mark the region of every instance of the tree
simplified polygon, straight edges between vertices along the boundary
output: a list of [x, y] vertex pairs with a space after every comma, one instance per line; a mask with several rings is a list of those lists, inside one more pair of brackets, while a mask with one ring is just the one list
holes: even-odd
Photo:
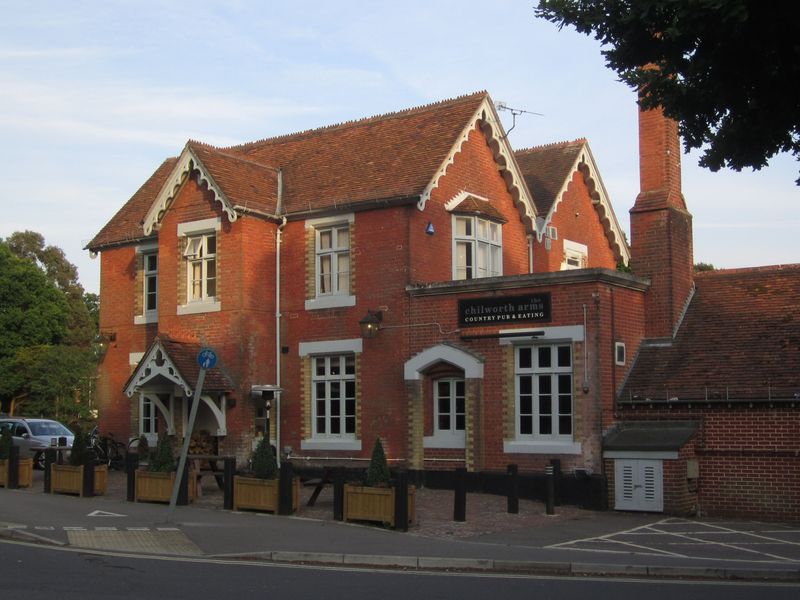
[[91, 295], [87, 295], [78, 280], [78, 272], [76, 267], [68, 261], [63, 251], [56, 246], [46, 245], [43, 235], [33, 231], [13, 232], [5, 241], [12, 252], [18, 256], [31, 262], [40, 268], [49, 280], [63, 293], [69, 308], [65, 344], [89, 347], [96, 336], [97, 326], [89, 310], [93, 308]]
[[[64, 277], [55, 275], [58, 252], [49, 251], [45, 256], [52, 265], [50, 275], [33, 257], [31, 248], [44, 247], [30, 231], [22, 237], [11, 235], [12, 244], [0, 239], [0, 330], [3, 334], [0, 338], [0, 407], [9, 413], [23, 404], [23, 414], [34, 415], [83, 417], [90, 407], [89, 402], [76, 403], [76, 399], [91, 398], [90, 388], [96, 364], [91, 344], [95, 329], [83, 298], [83, 290], [66, 267], [61, 273], [68, 273]], [[58, 286], [57, 280], [61, 281], [69, 293]]]
[[377, 436], [373, 449], [366, 477], [366, 486], [387, 487], [390, 480], [390, 474], [386, 457], [380, 438]]
[[746, 167], [761, 169], [776, 153], [789, 152], [800, 160], [800, 96], [792, 83], [800, 80], [800, 46], [797, 42], [797, 22], [800, 15], [800, 2], [775, 4], [756, 0], [540, 0], [535, 14], [561, 26], [572, 25], [581, 33], [592, 34], [608, 48], [602, 51], [609, 67], [618, 73], [623, 81], [640, 92], [640, 104], [646, 109], [662, 106], [665, 115], [678, 121], [686, 150], [703, 149], [700, 165], [713, 171], [726, 167], [739, 171]]

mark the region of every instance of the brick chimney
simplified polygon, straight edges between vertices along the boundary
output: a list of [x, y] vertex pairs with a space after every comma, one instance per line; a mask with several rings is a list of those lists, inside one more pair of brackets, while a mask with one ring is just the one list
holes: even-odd
[[652, 280], [646, 296], [646, 337], [651, 338], [671, 338], [693, 287], [692, 217], [688, 211], [681, 189], [680, 144], [677, 123], [665, 117], [661, 109], [645, 110], [639, 109], [639, 123], [640, 192], [630, 213], [632, 269], [635, 274]]

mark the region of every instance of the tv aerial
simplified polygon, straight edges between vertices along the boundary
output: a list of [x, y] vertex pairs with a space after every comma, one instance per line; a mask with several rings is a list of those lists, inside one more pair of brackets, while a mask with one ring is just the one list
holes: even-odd
[[507, 137], [516, 125], [516, 117], [523, 114], [529, 114], [539, 116], [544, 116], [542, 113], [526, 110], [509, 107], [506, 102], [498, 101], [496, 106], [499, 111], [507, 111], [511, 113], [512, 117], [512, 125], [505, 133], [505, 137]]

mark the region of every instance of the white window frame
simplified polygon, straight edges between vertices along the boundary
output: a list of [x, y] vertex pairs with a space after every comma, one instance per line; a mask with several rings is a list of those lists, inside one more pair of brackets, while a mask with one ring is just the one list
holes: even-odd
[[[178, 224], [178, 236], [182, 238], [182, 259], [184, 263], [186, 282], [186, 303], [177, 307], [177, 314], [182, 315], [217, 311], [221, 310], [221, 304], [218, 299], [219, 289], [219, 248], [221, 225], [221, 219], [216, 218]], [[201, 265], [200, 281], [201, 285], [201, 296], [193, 299], [193, 265], [199, 261]], [[215, 287], [213, 296], [208, 293], [208, 264], [213, 258], [215, 265]], [[213, 254], [207, 251], [208, 241], [211, 236], [215, 236], [215, 245]], [[199, 241], [199, 245], [192, 242]]]
[[158, 432], [158, 409], [156, 404], [149, 398], [144, 395], [140, 395], [139, 430], [140, 435], [146, 436], [149, 442], [157, 438]]
[[[445, 377], [433, 380], [433, 436], [426, 436], [423, 440], [423, 446], [427, 448], [441, 448], [464, 449], [466, 444], [466, 380], [459, 377]], [[445, 385], [449, 388], [447, 395], [449, 405], [446, 412], [449, 419], [449, 426], [445, 428], [440, 427], [440, 417], [444, 416], [439, 408], [442, 398], [440, 394], [440, 385]], [[458, 410], [458, 398], [461, 399], [463, 410]], [[458, 416], [462, 416], [462, 427], [458, 426]], [[462, 393], [457, 393], [460, 385]]]
[[[488, 277], [503, 276], [502, 224], [496, 221], [472, 215], [454, 214], [452, 218], [452, 279], [457, 280], [464, 280]], [[459, 223], [467, 225], [464, 233], [459, 233]], [[461, 247], [467, 251], [461, 252]]]
[[[148, 243], [137, 247], [136, 252], [141, 255], [142, 265], [142, 314], [134, 316], [134, 324], [141, 324], [154, 323], [158, 321], [158, 289], [159, 285], [158, 264], [158, 247], [157, 243]], [[148, 310], [147, 303], [149, 292], [149, 287], [148, 282], [150, 278], [154, 278], [155, 284], [155, 288], [154, 292], [156, 305], [154, 309]], [[155, 256], [156, 264], [156, 268], [152, 270], [148, 268], [148, 259]]]
[[[183, 254], [187, 264], [187, 303], [202, 302], [214, 302], [217, 295], [217, 237], [215, 232], [187, 236]], [[213, 275], [209, 274], [211, 264], [213, 267]], [[213, 290], [210, 286], [213, 281]], [[213, 249], [211, 243], [213, 239]]]
[[588, 246], [580, 243], [565, 239], [563, 242], [564, 259], [561, 265], [561, 270], [569, 270], [586, 268], [588, 265]]
[[[545, 344], [515, 344], [514, 359], [515, 381], [515, 440], [504, 442], [504, 453], [540, 453], [581, 454], [581, 445], [575, 441], [574, 348], [571, 341], [555, 341]], [[540, 384], [546, 377], [550, 383], [550, 413], [550, 432], [541, 433], [541, 399]], [[523, 379], [529, 380], [531, 401], [530, 406], [530, 430], [523, 433], [522, 422], [522, 397]], [[563, 390], [559, 387], [561, 377], [568, 376], [569, 413], [560, 413], [560, 396], [565, 395]], [[569, 366], [559, 366], [558, 361], [558, 348], [569, 348]], [[550, 348], [550, 366], [539, 364], [539, 348]], [[569, 433], [559, 433], [560, 417], [569, 415], [570, 429]], [[520, 354], [521, 350], [529, 350], [531, 354], [531, 365], [521, 365]]]
[[620, 366], [624, 366], [626, 363], [626, 346], [624, 342], [615, 342], [614, 352], [615, 360], [615, 365]]
[[[311, 356], [312, 438], [315, 440], [356, 440], [357, 405], [356, 374], [356, 356], [350, 352], [341, 354], [330, 354]], [[325, 406], [324, 415], [320, 415], [318, 404], [321, 400]], [[339, 401], [338, 414], [333, 414], [333, 401]], [[324, 398], [318, 397], [319, 385], [324, 387]], [[320, 431], [319, 419], [324, 419], [324, 431]], [[332, 432], [334, 422], [338, 425], [338, 432]], [[347, 394], [348, 384], [352, 386], [352, 395]], [[338, 397], [334, 397], [334, 388], [338, 388]], [[348, 373], [348, 365], [352, 365], [352, 372]], [[348, 413], [348, 405], [352, 405], [352, 411]], [[318, 373], [320, 364], [324, 373]], [[352, 431], [347, 431], [349, 422], [350, 422]]]
[[[352, 280], [351, 276], [353, 264], [352, 243], [352, 225], [354, 221], [354, 213], [318, 219], [310, 219], [305, 222], [306, 229], [314, 229], [314, 298], [305, 301], [306, 310], [356, 306], [356, 299], [352, 292]], [[347, 248], [337, 246], [322, 251], [320, 241], [321, 233], [340, 230], [346, 227], [348, 231], [348, 243]], [[321, 256], [330, 256], [332, 269], [330, 274], [332, 287], [331, 291], [322, 291], [320, 286], [321, 276]], [[339, 280], [340, 272], [332, 267], [338, 262], [338, 257], [346, 253], [348, 257], [347, 284], [347, 290], [339, 288]], [[336, 237], [335, 233], [331, 236]]]

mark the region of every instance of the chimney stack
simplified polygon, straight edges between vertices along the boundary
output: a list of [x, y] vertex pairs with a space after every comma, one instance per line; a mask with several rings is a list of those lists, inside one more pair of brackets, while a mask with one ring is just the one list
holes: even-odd
[[680, 144], [677, 123], [664, 115], [661, 109], [643, 110], [639, 108], [639, 123], [640, 192], [630, 213], [632, 268], [634, 273], [652, 281], [646, 296], [646, 338], [671, 338], [693, 288], [692, 216], [687, 210], [681, 187]]

